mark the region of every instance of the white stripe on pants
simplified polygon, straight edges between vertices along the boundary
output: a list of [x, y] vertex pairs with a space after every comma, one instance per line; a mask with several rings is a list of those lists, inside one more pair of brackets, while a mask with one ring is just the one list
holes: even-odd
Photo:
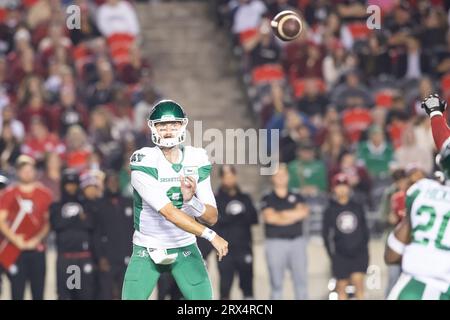
[[270, 277], [271, 287], [271, 299], [276, 300], [282, 299], [283, 293], [283, 285], [285, 270], [290, 269], [295, 292], [295, 298], [298, 300], [304, 300], [308, 298], [307, 283], [307, 240], [304, 236], [292, 239], [268, 238], [265, 243], [266, 255]]

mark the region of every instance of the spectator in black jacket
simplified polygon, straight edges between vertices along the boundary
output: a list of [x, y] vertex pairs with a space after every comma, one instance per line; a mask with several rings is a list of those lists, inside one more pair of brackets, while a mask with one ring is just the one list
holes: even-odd
[[216, 226], [217, 232], [225, 236], [229, 244], [230, 254], [222, 260], [219, 265], [220, 281], [220, 299], [229, 301], [231, 288], [235, 273], [239, 273], [240, 287], [243, 293], [244, 299], [248, 299], [253, 298], [253, 261], [251, 225], [258, 223], [257, 213], [250, 197], [241, 191], [237, 183], [236, 168], [230, 165], [225, 165], [220, 168], [221, 185], [216, 195], [216, 200], [220, 218]]
[[339, 173], [333, 179], [333, 186], [334, 198], [330, 200], [328, 208], [324, 211], [323, 218], [322, 234], [326, 248], [331, 260], [333, 275], [337, 280], [336, 288], [339, 299], [347, 299], [346, 287], [351, 283], [355, 288], [355, 297], [358, 299], [364, 299], [364, 275], [368, 266], [368, 248], [369, 232], [366, 224], [365, 213], [363, 207], [352, 199], [349, 180], [345, 174]]
[[63, 173], [61, 185], [61, 201], [53, 204], [50, 208], [50, 221], [52, 230], [56, 232], [56, 242], [58, 254], [57, 263], [57, 288], [59, 300], [88, 300], [94, 298], [94, 267], [92, 249], [93, 218], [90, 213], [86, 212], [80, 200], [79, 192], [79, 180], [78, 173], [67, 168]]
[[103, 179], [103, 172], [91, 170], [85, 173], [80, 176], [80, 187], [82, 191], [81, 197], [84, 210], [93, 219], [93, 232], [91, 237], [92, 243], [93, 260], [96, 268], [94, 288], [95, 286], [94, 298], [97, 299], [101, 297], [98, 270], [106, 270], [107, 266], [104, 259], [100, 259], [103, 248], [102, 243], [102, 233], [103, 229], [100, 222], [101, 220], [101, 213], [107, 210], [105, 203], [102, 199]]
[[100, 298], [105, 300], [120, 299], [123, 279], [130, 257], [129, 255], [132, 250], [131, 243], [133, 232], [133, 220], [132, 199], [123, 197], [120, 193], [118, 174], [111, 172], [106, 176], [105, 193], [102, 205], [102, 209], [99, 213], [98, 224], [101, 239], [99, 251], [100, 271], [99, 269]]

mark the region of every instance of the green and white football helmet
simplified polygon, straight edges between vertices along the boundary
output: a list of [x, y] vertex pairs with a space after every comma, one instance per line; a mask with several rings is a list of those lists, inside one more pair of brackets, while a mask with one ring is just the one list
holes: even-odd
[[[180, 144], [184, 142], [186, 137], [186, 127], [188, 123], [188, 119], [183, 109], [179, 104], [174, 101], [170, 100], [162, 100], [155, 104], [150, 113], [148, 120], [148, 125], [151, 130], [151, 134], [152, 142], [156, 145], [161, 147], [170, 148]], [[159, 135], [156, 126], [157, 123], [166, 122], [173, 122], [178, 121], [182, 123], [181, 127], [173, 138], [164, 138]]]

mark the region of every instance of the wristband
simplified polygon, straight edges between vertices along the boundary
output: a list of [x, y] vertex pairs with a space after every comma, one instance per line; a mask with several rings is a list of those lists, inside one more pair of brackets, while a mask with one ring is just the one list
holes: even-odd
[[387, 242], [387, 243], [390, 249], [391, 249], [395, 252], [400, 255], [402, 255], [405, 249], [406, 245], [397, 239], [393, 232], [392, 231], [388, 237]]
[[430, 114], [430, 118], [431, 118], [435, 116], [441, 116], [444, 114], [440, 111], [432, 111]]
[[211, 242], [216, 235], [216, 232], [206, 227], [205, 228], [203, 232], [202, 231], [201, 237]]

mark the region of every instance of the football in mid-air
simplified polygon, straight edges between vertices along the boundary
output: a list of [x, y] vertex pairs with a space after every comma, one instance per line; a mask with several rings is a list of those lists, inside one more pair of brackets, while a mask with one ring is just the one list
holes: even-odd
[[279, 13], [273, 18], [271, 22], [271, 26], [275, 35], [279, 38], [284, 41], [290, 41], [300, 36], [303, 27], [301, 18], [295, 11], [286, 10]]

